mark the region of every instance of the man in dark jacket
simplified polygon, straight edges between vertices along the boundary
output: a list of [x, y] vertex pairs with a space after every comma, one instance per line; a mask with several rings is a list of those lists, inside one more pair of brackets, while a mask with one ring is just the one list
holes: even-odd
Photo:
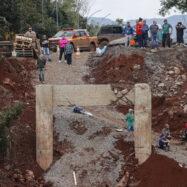
[[142, 29], [143, 33], [142, 37], [143, 39], [143, 48], [147, 48], [147, 44], [148, 36], [149, 27], [146, 23], [146, 20], [144, 20], [143, 23], [143, 31]]
[[40, 56], [37, 60], [37, 68], [40, 82], [43, 83], [44, 81], [44, 72], [46, 61], [44, 58], [43, 54], [41, 55]]
[[49, 43], [48, 39], [46, 35], [43, 35], [42, 42], [42, 50], [44, 57], [45, 60], [47, 60], [47, 55], [48, 57], [48, 61], [52, 62], [51, 61], [51, 58], [49, 48]]
[[184, 33], [184, 30], [187, 28], [181, 23], [183, 22], [178, 22], [177, 26], [176, 24], [177, 38], [177, 44], [182, 45], [183, 45], [184, 41], [183, 37]]

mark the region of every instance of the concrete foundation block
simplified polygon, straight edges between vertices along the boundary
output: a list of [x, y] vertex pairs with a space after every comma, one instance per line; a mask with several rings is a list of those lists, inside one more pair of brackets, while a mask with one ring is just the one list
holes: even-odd
[[36, 86], [36, 159], [41, 168], [44, 170], [48, 169], [51, 164], [53, 160], [53, 113], [52, 94], [52, 86], [48, 85], [38, 85], [40, 86]]
[[147, 160], [151, 154], [152, 150], [152, 140], [151, 136], [152, 132], [152, 114], [151, 91], [150, 86], [147, 84], [136, 84], [135, 87], [135, 155], [139, 162], [139, 164], [141, 164]]

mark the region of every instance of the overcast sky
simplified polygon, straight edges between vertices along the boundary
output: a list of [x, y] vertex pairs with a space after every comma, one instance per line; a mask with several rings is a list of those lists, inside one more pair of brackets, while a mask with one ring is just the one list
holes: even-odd
[[[103, 10], [94, 15], [94, 17], [104, 17], [110, 13], [112, 15], [110, 15], [106, 18], [109, 18], [115, 20], [116, 18], [120, 18], [125, 20], [136, 19], [140, 17], [147, 18], [156, 18], [161, 17], [158, 13], [158, 12], [160, 8], [160, 0], [90, 0], [92, 5], [92, 9], [91, 10], [90, 15], [96, 11], [101, 9]], [[173, 15], [172, 13], [169, 15]]]

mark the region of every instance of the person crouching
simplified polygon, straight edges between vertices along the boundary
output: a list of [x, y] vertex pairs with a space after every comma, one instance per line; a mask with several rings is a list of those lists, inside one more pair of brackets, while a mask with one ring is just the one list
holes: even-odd
[[163, 135], [165, 134], [162, 134], [159, 139], [159, 147], [162, 149], [166, 149], [164, 150], [169, 151], [170, 145], [169, 146], [170, 141]]
[[65, 47], [65, 53], [68, 66], [69, 65], [73, 64], [72, 63], [72, 54], [74, 49], [73, 48], [72, 43], [71, 45], [70, 41], [68, 41]]

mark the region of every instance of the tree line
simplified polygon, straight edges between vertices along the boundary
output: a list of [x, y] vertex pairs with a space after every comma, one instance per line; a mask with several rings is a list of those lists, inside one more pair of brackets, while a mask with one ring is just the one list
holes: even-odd
[[[51, 0], [7, 0], [9, 1], [0, 0], [0, 16], [5, 17], [8, 22], [9, 22], [10, 30], [16, 33], [23, 33], [27, 31], [30, 26], [41, 36], [43, 34], [47, 34], [49, 37], [53, 35], [62, 28], [86, 28], [87, 17], [83, 17], [88, 13], [89, 8], [89, 0], [57, 0], [59, 1]], [[58, 26], [57, 24], [58, 21]]]
[[[87, 22], [87, 17], [89, 12], [91, 8], [90, 3], [91, 0], [10, 0], [6, 1], [4, 0], [0, 0], [0, 16], [5, 17], [9, 23], [10, 29], [12, 31], [15, 33], [22, 33], [26, 32], [29, 27], [32, 27], [40, 36], [45, 33], [49, 37], [53, 36], [54, 34], [62, 28], [87, 28], [92, 36], [97, 34], [99, 28], [98, 24], [91, 23], [90, 25], [86, 26]], [[165, 15], [170, 9], [175, 8], [179, 10], [179, 11], [183, 13], [187, 12], [187, 0], [161, 0], [161, 8], [158, 12], [162, 15]], [[117, 19], [115, 24], [123, 25], [123, 19]]]

